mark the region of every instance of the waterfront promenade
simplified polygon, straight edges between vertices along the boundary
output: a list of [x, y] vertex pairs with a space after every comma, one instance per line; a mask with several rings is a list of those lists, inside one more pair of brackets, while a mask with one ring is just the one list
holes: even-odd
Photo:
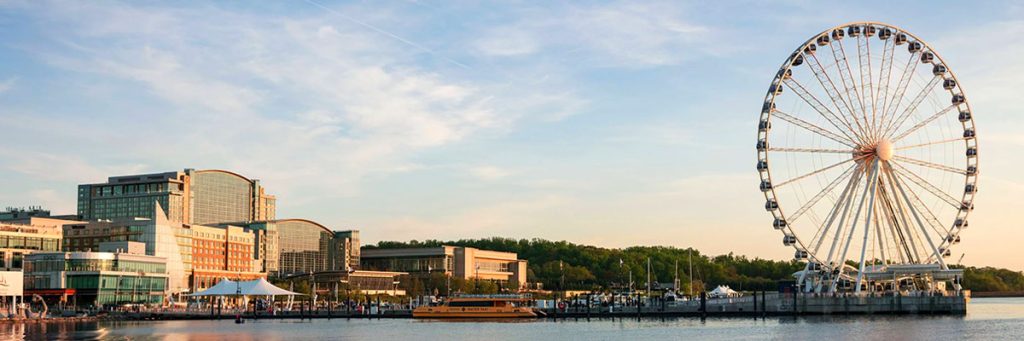
[[[636, 318], [659, 317], [737, 317], [803, 315], [965, 315], [971, 294], [967, 292], [962, 295], [917, 295], [875, 296], [870, 295], [854, 296], [801, 294], [797, 295], [769, 292], [759, 292], [748, 296], [728, 298], [709, 298], [686, 301], [673, 301], [651, 300], [639, 305], [570, 304], [560, 308], [537, 308], [543, 314], [538, 318]], [[230, 309], [180, 310], [164, 310], [129, 312], [108, 312], [100, 318], [118, 320], [185, 320], [250, 319], [319, 319], [340, 318], [371, 319], [412, 318], [411, 307], [407, 305], [378, 307], [372, 304], [354, 308], [337, 305], [329, 307], [323, 305], [313, 309], [300, 304], [287, 311], [242, 311]]]

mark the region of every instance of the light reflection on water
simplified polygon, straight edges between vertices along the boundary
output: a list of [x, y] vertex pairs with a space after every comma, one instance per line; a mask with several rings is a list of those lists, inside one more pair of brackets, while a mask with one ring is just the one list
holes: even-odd
[[363, 319], [273, 320], [259, 320], [236, 326], [232, 320], [211, 321], [93, 322], [37, 324], [0, 324], [0, 339], [151, 340], [307, 340], [326, 339], [454, 339], [458, 340], [553, 339], [694, 339], [817, 339], [828, 338], [851, 339], [1024, 339], [1024, 298], [975, 298], [970, 302], [968, 316], [836, 316], [753, 318], [711, 318], [704, 320], [696, 318], [646, 319], [578, 319], [558, 320], [470, 321], [453, 322], [400, 319], [367, 320]]

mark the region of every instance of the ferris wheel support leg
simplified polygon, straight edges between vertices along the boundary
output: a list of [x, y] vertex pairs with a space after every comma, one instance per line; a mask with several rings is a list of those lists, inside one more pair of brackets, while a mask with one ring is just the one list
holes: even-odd
[[[915, 206], [910, 200], [903, 185], [899, 181], [895, 181], [897, 187], [907, 203], [912, 215], [916, 220], [932, 251], [934, 256], [944, 270], [948, 268], [933, 241], [931, 237], [927, 232]], [[890, 172], [890, 176], [893, 176], [893, 172]]]
[[868, 181], [860, 198], [860, 201], [852, 222], [850, 225], [849, 233], [840, 256], [838, 259], [838, 264], [840, 271], [832, 281], [831, 292], [835, 292], [835, 289], [840, 279], [845, 271], [845, 263], [851, 241], [854, 237], [855, 227], [858, 225], [860, 216], [864, 206], [864, 203], [868, 196], [868, 191], [871, 187], [870, 182], [872, 178], [870, 172], [869, 174]]
[[865, 256], [868, 245], [868, 240], [870, 229], [870, 225], [872, 221], [872, 215], [874, 211], [874, 204], [876, 193], [877, 193], [878, 173], [879, 163], [877, 158], [873, 163], [871, 175], [869, 177], [871, 193], [868, 205], [869, 207], [865, 221], [864, 228], [864, 233], [858, 275], [856, 281], [855, 293], [860, 293], [863, 276], [865, 269]]

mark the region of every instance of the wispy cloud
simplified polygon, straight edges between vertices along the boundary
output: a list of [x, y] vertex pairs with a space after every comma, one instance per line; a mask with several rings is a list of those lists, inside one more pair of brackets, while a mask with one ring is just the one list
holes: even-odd
[[12, 89], [17, 81], [17, 77], [12, 77], [5, 80], [1, 81], [0, 82], [0, 94], [2, 94]]

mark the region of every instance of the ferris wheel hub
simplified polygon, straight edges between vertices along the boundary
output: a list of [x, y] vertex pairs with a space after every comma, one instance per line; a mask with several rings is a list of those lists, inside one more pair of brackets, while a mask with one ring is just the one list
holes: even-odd
[[889, 161], [893, 156], [894, 150], [892, 142], [888, 139], [883, 139], [877, 143], [875, 147], [875, 154], [880, 160], [885, 161]]

